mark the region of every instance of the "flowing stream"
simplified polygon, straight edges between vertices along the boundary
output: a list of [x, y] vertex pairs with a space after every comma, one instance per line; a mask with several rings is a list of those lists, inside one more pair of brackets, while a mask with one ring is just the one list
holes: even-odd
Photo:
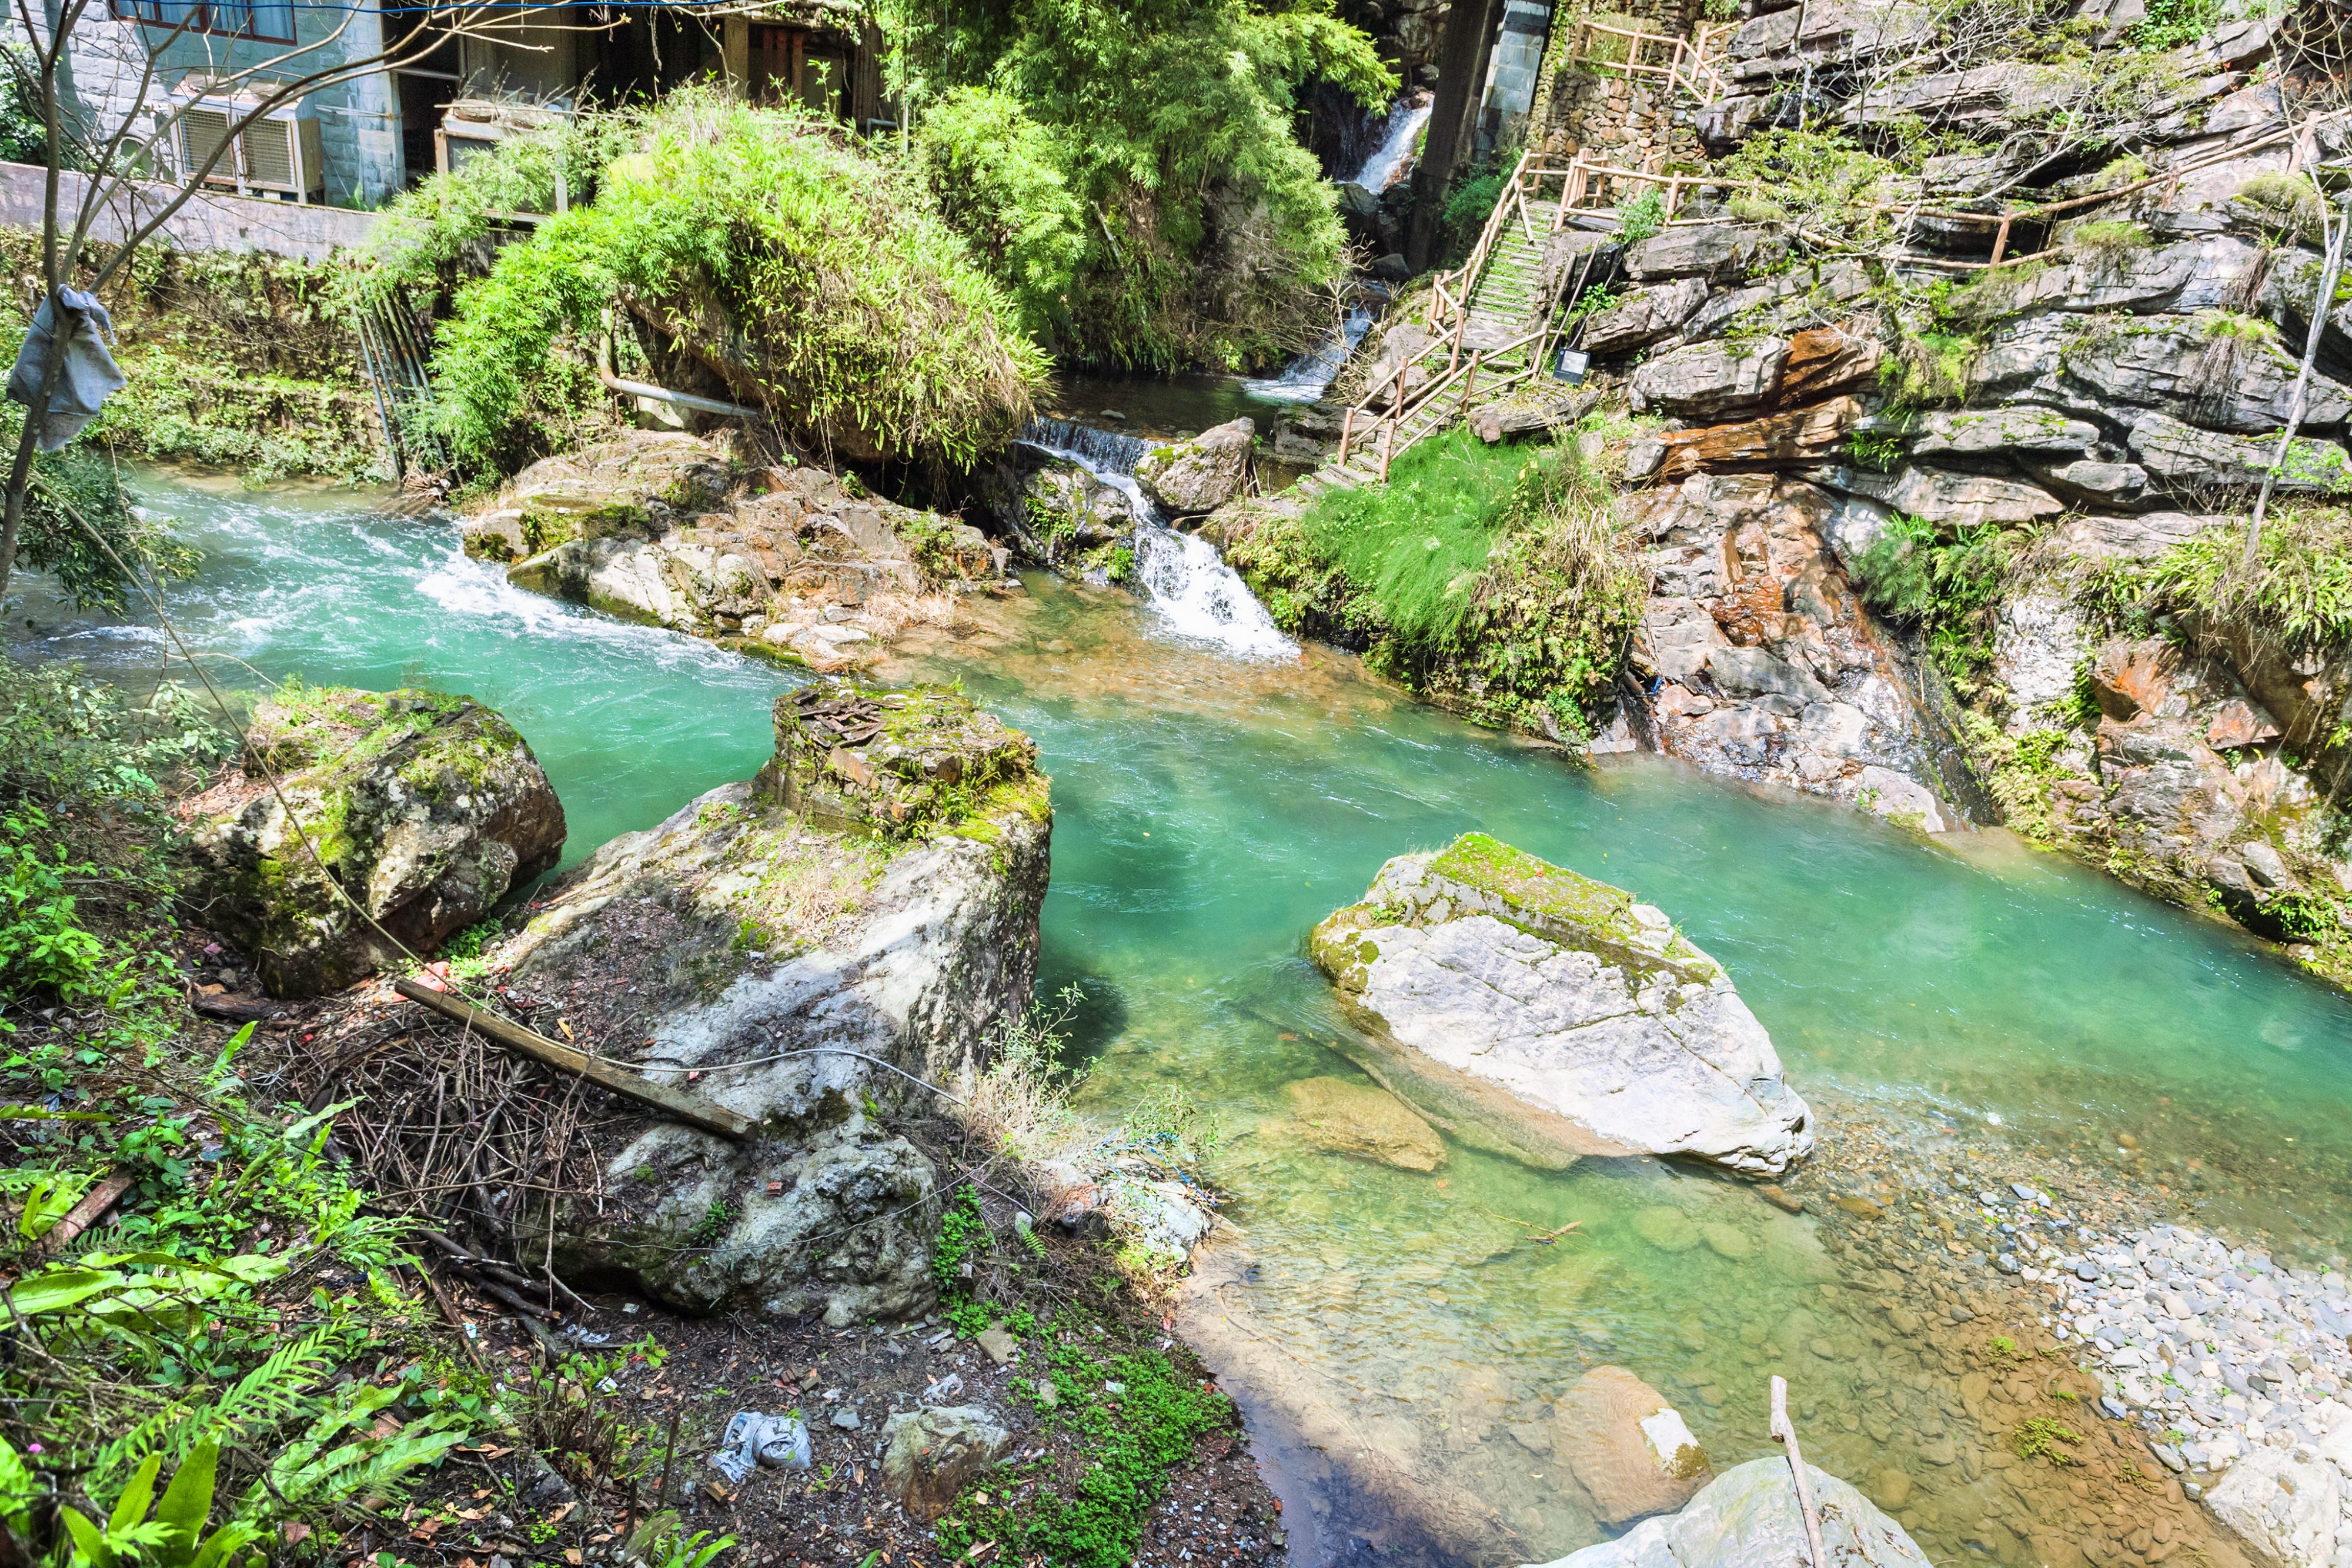
[[1061, 419], [1034, 420], [1021, 439], [1025, 446], [1076, 464], [1126, 497], [1139, 522], [1136, 538], [1137, 573], [1152, 609], [1174, 634], [1242, 658], [1287, 661], [1296, 657], [1298, 646], [1278, 628], [1239, 576], [1205, 539], [1172, 529], [1134, 476], [1137, 461], [1160, 442]]
[[[2192, 1218], [2301, 1259], [2340, 1250], [2352, 1202], [2352, 1005], [2219, 929], [1993, 833], [1939, 846], [1815, 800], [1756, 794], [1643, 758], [1583, 770], [1396, 697], [1324, 649], [1267, 664], [1159, 634], [1160, 615], [1118, 594], [1032, 579], [1029, 595], [974, 606], [978, 622], [912, 651], [887, 675], [958, 678], [1040, 743], [1057, 808], [1043, 984], [1084, 988], [1071, 1027], [1094, 1068], [1082, 1103], [1108, 1118], [1156, 1085], [1181, 1086], [1219, 1116], [1229, 1134], [1214, 1163], [1249, 1260], [1217, 1298], [1282, 1364], [1348, 1410], [1349, 1453], [1318, 1439], [1315, 1463], [1383, 1462], [1472, 1499], [1507, 1523], [1509, 1561], [1546, 1562], [1602, 1533], [1527, 1441], [1566, 1382], [1597, 1354], [1627, 1365], [1674, 1397], [1719, 1465], [1767, 1452], [1761, 1386], [1773, 1371], [1796, 1381], [1809, 1458], [1856, 1480], [1900, 1469], [1914, 1485], [1901, 1513], [1939, 1563], [1980, 1555], [2025, 1564], [2020, 1508], [2074, 1509], [2063, 1489], [2028, 1500], [1952, 1453], [1941, 1419], [1906, 1414], [1934, 1370], [1847, 1320], [1855, 1292], [1808, 1217], [1771, 1211], [1747, 1188], [1647, 1161], [1596, 1161], [1545, 1174], [1457, 1147], [1436, 1174], [1399, 1171], [1315, 1151], [1288, 1124], [1286, 1085], [1312, 1074], [1355, 1075], [1334, 1044], [1349, 1028], [1301, 948], [1311, 925], [1360, 894], [1382, 860], [1475, 827], [1642, 894], [1727, 967], [1825, 1125], [1825, 1153], [1870, 1127], [1913, 1128], [1917, 1161], [1950, 1166], [1979, 1137], [2074, 1179], [2121, 1158], [2174, 1176]], [[169, 590], [173, 616], [226, 683], [252, 687], [255, 676], [467, 691], [501, 708], [534, 746], [567, 806], [571, 859], [759, 766], [769, 747], [769, 701], [792, 677], [669, 633], [625, 626], [510, 590], [496, 570], [463, 559], [447, 525], [373, 516], [347, 495], [237, 493], [149, 475], [139, 483], [206, 556], [200, 577]], [[139, 680], [163, 664], [154, 629], [78, 622], [35, 648]], [[1559, 1246], [1525, 1246], [1526, 1234], [1575, 1223]]]

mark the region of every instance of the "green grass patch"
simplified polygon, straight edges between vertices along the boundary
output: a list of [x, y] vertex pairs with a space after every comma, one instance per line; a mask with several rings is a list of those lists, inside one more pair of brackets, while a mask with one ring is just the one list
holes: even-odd
[[1396, 461], [1389, 485], [1328, 490], [1318, 497], [1304, 520], [1309, 546], [1376, 599], [1391, 633], [1410, 643], [1435, 643], [1452, 637], [1471, 608], [1473, 589], [1488, 566], [1505, 526], [1512, 494], [1527, 458], [1521, 448], [1486, 444], [1465, 429], [1457, 428], [1424, 442]]
[[1186, 1377], [1168, 1356], [1146, 1345], [1129, 1347], [1092, 1337], [1089, 1326], [1073, 1314], [1056, 1319], [1043, 1345], [1032, 1345], [1027, 1356], [1042, 1360], [1057, 1399], [1049, 1410], [1027, 1385], [1015, 1384], [1015, 1393], [1039, 1407], [1040, 1426], [1069, 1430], [1094, 1462], [1072, 1482], [1061, 1481], [1037, 1461], [989, 1479], [961, 1497], [938, 1524], [939, 1545], [959, 1558], [992, 1540], [1001, 1543], [1003, 1561], [1042, 1560], [1063, 1568], [1124, 1568], [1132, 1561], [1152, 1507], [1165, 1491], [1166, 1471], [1188, 1459], [1200, 1437], [1234, 1427], [1238, 1420], [1230, 1399]]

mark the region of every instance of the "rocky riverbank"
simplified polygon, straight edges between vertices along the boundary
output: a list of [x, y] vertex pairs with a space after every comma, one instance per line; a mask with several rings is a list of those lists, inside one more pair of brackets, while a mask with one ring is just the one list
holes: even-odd
[[468, 553], [506, 565], [509, 580], [529, 590], [587, 604], [624, 619], [666, 626], [764, 657], [828, 674], [863, 668], [908, 626], [958, 624], [958, 598], [1001, 585], [1009, 557], [970, 526], [877, 497], [854, 477], [789, 459], [761, 460], [714, 438], [637, 430], [530, 465], [461, 523]]
[[2107, 1243], [2071, 1252], [2045, 1244], [2002, 1255], [2000, 1267], [2023, 1270], [2019, 1257], [2042, 1255], [2061, 1339], [2078, 1346], [2101, 1376], [2105, 1414], [2135, 1420], [2147, 1431], [2150, 1450], [2251, 1544], [2288, 1568], [2326, 1568], [2352, 1557], [2352, 1291], [2343, 1270], [2283, 1267], [2263, 1249], [2237, 1247], [2188, 1227], [2167, 1224], [2119, 1234]]

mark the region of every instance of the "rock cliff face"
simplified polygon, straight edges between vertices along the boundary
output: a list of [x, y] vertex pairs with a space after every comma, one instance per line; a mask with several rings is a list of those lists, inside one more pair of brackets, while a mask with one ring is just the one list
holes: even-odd
[[[1650, 743], [1712, 768], [1860, 800], [1927, 827], [1995, 819], [2192, 908], [2222, 915], [2336, 978], [2352, 977], [2352, 861], [2334, 803], [2352, 766], [2352, 617], [2320, 607], [2352, 544], [2352, 305], [2319, 306], [2321, 192], [2309, 172], [2352, 152], [2352, 123], [2298, 96], [2301, 35], [2273, 19], [2221, 7], [2205, 36], [2184, 40], [2132, 0], [2092, 0], [2047, 27], [1885, 0], [1812, 7], [1754, 0], [1727, 42], [1725, 91], [1703, 107], [1561, 88], [1538, 132], [1551, 163], [1584, 148], [1668, 147], [1722, 183], [1687, 187], [1671, 222], [1622, 246], [1612, 292], [1581, 325], [1595, 384], [1654, 423], [1629, 455], [1627, 511], [1643, 533], [1655, 588], [1632, 665], [1644, 694], [1608, 744]], [[2270, 475], [2276, 493], [2259, 562], [2235, 573], [2254, 489]], [[2320, 352], [2298, 398], [2302, 348], [2317, 316]], [[1557, 57], [1549, 68], [1563, 85], [1597, 74]]]
[[1543, 1166], [1561, 1167], [1581, 1155], [1642, 1153], [1689, 1156], [1751, 1176], [1779, 1175], [1812, 1147], [1811, 1111], [1783, 1082], [1778, 1053], [1718, 965], [1677, 933], [1666, 915], [1624, 893], [1530, 857], [1482, 834], [1467, 834], [1439, 853], [1403, 855], [1386, 863], [1362, 903], [1337, 912], [1316, 927], [1310, 949], [1370, 1039], [1360, 1065], [1401, 1098], [1465, 1142]]
[[507, 564], [509, 580], [527, 589], [698, 635], [743, 641], [747, 647], [824, 671], [848, 670], [867, 662], [904, 623], [940, 612], [929, 601], [942, 591], [968, 591], [1003, 578], [1005, 554], [967, 525], [867, 496], [855, 481], [805, 465], [752, 466], [736, 462], [716, 441], [674, 433], [639, 431], [531, 465], [463, 526], [468, 553]]
[[1914, 699], [1922, 677], [1915, 660], [1860, 603], [1835, 546], [1879, 525], [1872, 510], [1809, 483], [1763, 474], [1694, 475], [1679, 483], [1631, 497], [1627, 507], [1643, 542], [1654, 589], [1632, 664], [1648, 686], [1650, 730], [1659, 749], [1722, 773], [1833, 795], [1932, 832], [1966, 820], [1940, 793], [1936, 753], [1942, 743]]
[[189, 801], [195, 898], [204, 917], [248, 950], [272, 995], [307, 997], [341, 988], [409, 953], [429, 956], [448, 936], [477, 922], [556, 863], [566, 835], [562, 809], [527, 743], [501, 716], [469, 698], [420, 690], [373, 693], [340, 688], [293, 688], [261, 705], [250, 726], [242, 775]]
[[[779, 699], [780, 763], [755, 782], [715, 789], [654, 829], [614, 840], [562, 884], [530, 925], [498, 954], [511, 989], [556, 998], [605, 1039], [642, 1040], [642, 1066], [761, 1122], [760, 1134], [740, 1145], [668, 1122], [649, 1122], [605, 1155], [604, 1197], [570, 1201], [553, 1218], [557, 1266], [583, 1278], [619, 1279], [685, 1311], [824, 1312], [834, 1323], [919, 1312], [934, 1300], [929, 1246], [937, 1226], [940, 1178], [923, 1152], [877, 1124], [881, 1110], [924, 1092], [911, 1079], [967, 1093], [1002, 1024], [1025, 1009], [1034, 979], [1039, 912], [1047, 882], [1050, 811], [1032, 746], [953, 693], [835, 693], [830, 714]], [[778, 787], [819, 727], [830, 743], [836, 800], [875, 779], [867, 810], [821, 815], [787, 807]], [[921, 813], [904, 813], [907, 758], [921, 758], [933, 779], [972, 786], [933, 795]]]

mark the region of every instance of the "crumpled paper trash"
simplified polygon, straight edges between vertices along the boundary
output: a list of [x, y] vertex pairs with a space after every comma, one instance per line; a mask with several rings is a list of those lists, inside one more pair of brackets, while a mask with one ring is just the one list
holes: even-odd
[[719, 1450], [713, 1454], [711, 1462], [733, 1484], [740, 1485], [757, 1462], [773, 1468], [806, 1470], [813, 1466], [809, 1430], [801, 1419], [792, 1415], [768, 1415], [754, 1411], [738, 1411], [730, 1420]]

